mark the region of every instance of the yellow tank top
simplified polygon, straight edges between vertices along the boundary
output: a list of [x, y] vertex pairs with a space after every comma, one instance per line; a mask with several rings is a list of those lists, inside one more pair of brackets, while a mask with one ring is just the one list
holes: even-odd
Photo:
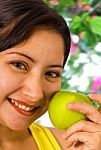
[[61, 149], [55, 138], [49, 130], [49, 129], [40, 125], [36, 123], [32, 123], [29, 128], [30, 131], [36, 142], [38, 146], [39, 150], [61, 150]]

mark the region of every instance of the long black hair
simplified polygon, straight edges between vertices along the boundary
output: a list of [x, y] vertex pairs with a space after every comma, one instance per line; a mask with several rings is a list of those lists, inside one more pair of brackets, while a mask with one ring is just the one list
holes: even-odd
[[59, 33], [63, 37], [64, 41], [64, 48], [65, 46], [64, 53], [64, 57], [65, 55], [64, 61], [64, 65], [66, 61], [69, 54], [70, 48], [70, 33], [67, 25], [63, 17], [62, 17], [53, 9], [48, 7], [43, 1], [39, 0], [0, 0], [0, 51], [3, 51], [14, 46], [23, 42], [27, 40], [32, 34], [36, 29], [36, 28], [40, 27], [44, 29], [53, 30], [54, 30]]

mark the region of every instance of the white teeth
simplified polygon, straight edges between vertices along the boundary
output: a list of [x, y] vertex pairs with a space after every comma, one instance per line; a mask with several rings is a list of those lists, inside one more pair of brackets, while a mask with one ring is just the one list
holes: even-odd
[[16, 104], [14, 105], [21, 109], [26, 111], [30, 111], [34, 109], [29, 107], [28, 107], [24, 105], [19, 104], [12, 99], [11, 98], [11, 102], [14, 104]]
[[15, 105], [18, 106], [18, 104], [19, 103], [15, 102]]
[[14, 101], [15, 100], [11, 99], [11, 102], [14, 103]]
[[19, 103], [18, 107], [21, 108], [22, 107]]
[[26, 111], [30, 111], [30, 107], [26, 107]]
[[21, 108], [25, 110], [26, 108], [26, 106], [22, 105]]

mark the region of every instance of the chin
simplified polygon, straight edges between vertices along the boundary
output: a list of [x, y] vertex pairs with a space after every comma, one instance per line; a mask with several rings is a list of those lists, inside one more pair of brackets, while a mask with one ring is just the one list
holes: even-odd
[[15, 131], [19, 131], [26, 130], [29, 126], [31, 124], [27, 123], [23, 123], [19, 122], [14, 123], [16, 122], [9, 122], [11, 123], [6, 123], [5, 126], [11, 130]]

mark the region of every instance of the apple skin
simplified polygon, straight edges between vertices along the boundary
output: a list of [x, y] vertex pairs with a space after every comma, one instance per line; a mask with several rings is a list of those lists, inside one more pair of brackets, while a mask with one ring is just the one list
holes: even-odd
[[69, 102], [85, 102], [90, 104], [93, 105], [92, 101], [85, 95], [84, 94], [68, 91], [60, 91], [56, 93], [52, 98], [49, 104], [48, 111], [49, 116], [51, 121], [54, 126], [55, 127], [61, 129], [67, 129], [71, 126], [77, 122], [81, 120], [87, 120], [87, 119], [86, 115], [82, 114], [78, 112], [73, 111], [67, 108], [69, 107], [67, 106]]

